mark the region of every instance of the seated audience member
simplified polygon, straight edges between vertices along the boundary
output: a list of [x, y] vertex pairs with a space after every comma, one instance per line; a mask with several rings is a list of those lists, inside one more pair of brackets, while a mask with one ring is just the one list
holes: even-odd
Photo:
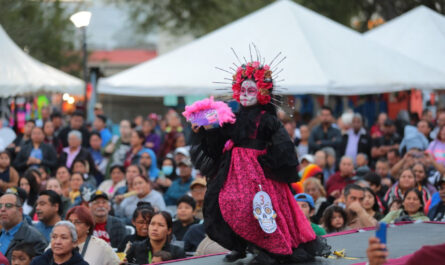
[[374, 139], [371, 150], [371, 156], [375, 161], [381, 158], [385, 158], [389, 150], [394, 148], [398, 150], [401, 139], [399, 135], [396, 131], [395, 125], [393, 121], [387, 118], [384, 123], [383, 132], [383, 136]]
[[153, 257], [152, 262], [155, 263], [172, 260], [171, 255], [169, 252], [161, 250], [162, 251], [155, 252], [153, 255]]
[[109, 244], [93, 235], [94, 227], [94, 220], [89, 208], [82, 206], [76, 206], [68, 211], [66, 218], [69, 221], [74, 225], [78, 236], [77, 245], [82, 256], [89, 265], [117, 265], [121, 262], [118, 257]]
[[71, 202], [69, 198], [64, 196], [63, 197], [63, 192], [61, 188], [60, 182], [55, 178], [50, 178], [47, 182], [46, 186], [46, 190], [51, 190], [57, 193], [61, 198], [61, 203], [62, 201], [61, 208], [63, 209], [62, 216], [61, 214], [62, 219], [65, 217], [66, 213], [71, 207]]
[[141, 241], [145, 240], [148, 236], [148, 227], [152, 217], [154, 215], [155, 211], [151, 204], [147, 202], [138, 202], [137, 207], [133, 214], [132, 220], [132, 224], [135, 228], [135, 233], [132, 235], [127, 235], [120, 243], [118, 248], [118, 252], [126, 252], [130, 247], [133, 242]]
[[412, 170], [408, 168], [408, 169], [403, 170], [399, 178], [399, 181], [394, 184], [388, 191], [385, 196], [385, 200], [388, 205], [396, 198], [403, 199], [404, 194], [410, 189], [416, 187], [416, 180], [415, 175]]
[[119, 204], [115, 204], [115, 211], [116, 215], [121, 217], [126, 218], [126, 223], [129, 224], [135, 210], [138, 202], [142, 201], [146, 202], [150, 202], [153, 207], [158, 210], [163, 210], [166, 208], [164, 200], [161, 194], [155, 190], [152, 189], [151, 183], [146, 177], [140, 176], [136, 176], [133, 181], [133, 189], [137, 194], [126, 198]]
[[307, 154], [308, 154], [309, 150], [309, 146], [308, 142], [310, 133], [309, 129], [307, 125], [301, 125], [299, 129], [300, 133], [300, 138], [295, 140], [295, 144], [297, 148], [297, 155], [298, 157], [302, 157]]
[[350, 184], [345, 188], [344, 193], [345, 203], [346, 207], [346, 211], [348, 215], [348, 222], [347, 226], [353, 229], [359, 229], [367, 227], [371, 227], [376, 226], [377, 222], [373, 217], [369, 215], [362, 205], [365, 196], [363, 188], [355, 184]]
[[102, 139], [101, 148], [103, 148], [110, 142], [112, 138], [112, 134], [108, 128], [106, 127], [107, 121], [107, 117], [101, 114], [97, 115], [93, 123], [93, 128], [94, 126], [95, 131], [99, 132], [100, 138]]
[[371, 216], [378, 221], [384, 217], [381, 213], [379, 207], [376, 195], [375, 194], [371, 188], [367, 187], [365, 189], [364, 187], [364, 192], [365, 196], [362, 204], [364, 209], [365, 209], [369, 216]]
[[120, 219], [109, 214], [111, 208], [111, 204], [106, 194], [98, 189], [91, 197], [89, 203], [89, 207], [91, 211], [95, 223], [93, 235], [96, 237], [101, 239], [110, 244], [113, 248], [117, 248], [119, 245], [121, 240], [126, 236], [127, 232], [124, 223]]
[[156, 180], [156, 182], [162, 192], [166, 192], [169, 186], [170, 187], [172, 183], [172, 181], [173, 181], [177, 179], [178, 177], [176, 173], [176, 163], [174, 159], [169, 157], [167, 157], [163, 160], [160, 175]]
[[126, 253], [127, 260], [131, 263], [142, 264], [149, 264], [153, 262], [152, 258], [153, 253], [163, 250], [171, 253], [172, 260], [184, 258], [185, 254], [183, 249], [170, 243], [172, 234], [172, 220], [171, 216], [168, 212], [162, 211], [155, 214], [151, 219], [149, 226], [149, 237], [143, 241], [133, 243], [130, 248]]
[[376, 203], [378, 204], [379, 210], [382, 214], [386, 212], [388, 208], [386, 203], [384, 200], [385, 193], [386, 193], [384, 188], [381, 184], [381, 178], [376, 173], [372, 172], [368, 172], [364, 177], [364, 180], [369, 183], [369, 188], [373, 191], [376, 196]]
[[62, 189], [62, 192], [63, 196], [68, 197], [69, 197], [70, 188], [70, 184], [71, 174], [69, 170], [66, 166], [60, 166], [56, 171], [56, 177], [59, 182]]
[[2, 228], [0, 236], [0, 252], [11, 261], [12, 253], [12, 249], [17, 245], [21, 243], [28, 243], [32, 244], [36, 254], [40, 255], [44, 250], [47, 245], [47, 243], [44, 238], [35, 228], [31, 226], [25, 221], [23, 221], [23, 212], [22, 203], [16, 192], [15, 194], [8, 192], [0, 197], [0, 223]]
[[315, 205], [313, 201], [313, 198], [308, 194], [304, 193], [300, 193], [300, 194], [295, 195], [295, 199], [297, 202], [300, 208], [306, 217], [307, 219], [311, 224], [311, 226], [317, 236], [321, 236], [326, 234], [326, 232], [323, 228], [316, 224], [311, 222], [310, 219], [311, 217], [314, 213]]
[[143, 176], [144, 174], [143, 169], [137, 165], [131, 165], [126, 168], [125, 177], [125, 185], [117, 189], [115, 193], [115, 197], [114, 199], [117, 204], [121, 203], [124, 198], [125, 198], [124, 194], [130, 195], [128, 193], [134, 192], [133, 187], [133, 181], [136, 176]]
[[342, 207], [335, 205], [331, 205], [324, 211], [323, 216], [321, 220], [322, 227], [324, 228], [327, 233], [331, 233], [340, 232], [348, 229], [347, 226], [348, 221], [346, 212]]
[[314, 163], [314, 156], [310, 154], [307, 154], [302, 157], [299, 158], [300, 165], [299, 163], [298, 169], [300, 172], [304, 171], [307, 166]]
[[56, 133], [55, 130], [54, 124], [52, 121], [48, 120], [43, 124], [44, 140], [45, 143], [50, 145], [53, 147], [57, 154], [58, 155], [60, 154], [63, 148], [63, 146], [61, 140], [54, 134]]
[[15, 246], [12, 251], [11, 265], [27, 265], [31, 264], [31, 262], [36, 255], [35, 251], [32, 244], [28, 243], [22, 243]]
[[161, 140], [158, 134], [156, 134], [155, 129], [155, 122], [151, 119], [145, 119], [142, 124], [142, 132], [144, 133], [145, 137], [145, 142], [144, 146], [151, 149], [152, 150], [156, 153], [159, 151]]
[[90, 146], [88, 149], [94, 161], [96, 168], [100, 174], [104, 175], [106, 172], [106, 168], [108, 163], [108, 159], [104, 156], [101, 147], [102, 143], [102, 139], [99, 133], [97, 132], [92, 132], [89, 140]]
[[196, 209], [194, 215], [197, 218], [202, 220], [203, 218], [203, 212], [204, 198], [207, 188], [207, 183], [205, 178], [201, 177], [197, 177], [192, 183], [190, 186], [191, 192], [191, 194], [196, 203]]
[[82, 175], [84, 184], [94, 188], [97, 186], [98, 181], [90, 172], [89, 166], [87, 161], [85, 160], [75, 160], [72, 165], [71, 171], [74, 173], [78, 173]]
[[197, 248], [202, 241], [205, 237], [206, 236], [205, 231], [205, 227], [203, 223], [198, 223], [190, 226], [183, 238], [184, 244], [184, 251], [187, 252], [195, 252]]
[[83, 177], [80, 173], [74, 173], [71, 175], [70, 182], [70, 189], [69, 196], [71, 203], [73, 206], [77, 206], [81, 204], [83, 199], [82, 200], [81, 192], [81, 188], [84, 184]]
[[125, 156], [124, 165], [124, 167], [127, 167], [132, 164], [139, 164], [139, 161], [143, 150], [145, 149], [143, 145], [145, 140], [145, 137], [142, 131], [138, 130], [133, 130], [131, 137], [130, 143], [131, 149], [129, 150]]
[[398, 210], [389, 212], [381, 221], [387, 223], [391, 223], [403, 221], [415, 221], [419, 220], [424, 221], [429, 221], [430, 219], [425, 215], [423, 211], [424, 207], [424, 203], [423, 201], [421, 192], [416, 189], [418, 188], [412, 188], [407, 190], [403, 198], [402, 204], [402, 208]]
[[370, 154], [371, 146], [371, 138], [363, 126], [362, 116], [358, 113], [354, 113], [352, 120], [352, 126], [344, 133], [342, 137], [342, 141], [340, 149], [341, 149], [340, 153], [352, 158], [356, 158], [359, 153]]
[[182, 160], [178, 163], [179, 171], [179, 178], [171, 183], [172, 184], [168, 189], [164, 195], [165, 203], [168, 205], [176, 205], [178, 199], [189, 192], [192, 181], [192, 164], [190, 160], [186, 158]]
[[445, 178], [441, 178], [439, 182], [439, 190], [438, 194], [440, 199], [436, 204], [431, 203], [430, 208], [428, 212], [428, 216], [431, 220], [432, 221], [439, 221], [444, 222], [445, 220], [445, 203], [444, 205], [445, 199]]
[[36, 169], [30, 169], [25, 172], [25, 173], [19, 180], [19, 187], [23, 189], [26, 193], [27, 194], [27, 198], [25, 201], [23, 205], [23, 213], [27, 215], [31, 214], [33, 210], [34, 205], [38, 197], [39, 191], [40, 189], [39, 184], [37, 178], [39, 178], [40, 174]]
[[45, 238], [47, 242], [50, 242], [50, 235], [52, 231], [55, 224], [61, 220], [61, 216], [63, 212], [62, 203], [60, 196], [55, 192], [51, 190], [45, 190], [40, 193], [36, 203], [36, 213], [39, 220], [34, 226]]
[[388, 212], [396, 211], [402, 208], [402, 200], [398, 198], [395, 199], [395, 201], [394, 199], [390, 205], [388, 205]]
[[196, 203], [194, 199], [187, 195], [185, 195], [179, 199], [177, 203], [177, 220], [173, 222], [172, 232], [175, 237], [177, 241], [182, 241], [184, 235], [187, 231], [191, 225], [198, 223], [200, 220], [194, 217], [194, 212], [196, 208]]
[[[108, 167], [115, 165], [119, 165], [123, 166], [126, 154], [130, 149], [130, 141], [132, 133], [131, 125], [129, 120], [121, 120], [119, 130], [120, 137], [116, 138], [112, 138], [112, 140], [104, 149], [104, 155], [109, 158]], [[109, 167], [106, 173], [109, 174]]]
[[337, 199], [340, 195], [342, 190], [349, 184], [353, 183], [355, 181], [351, 178], [355, 175], [354, 171], [354, 167], [352, 158], [346, 157], [342, 157], [340, 161], [339, 171], [330, 177], [326, 185], [327, 194]]
[[393, 183], [393, 179], [391, 175], [390, 174], [390, 170], [389, 163], [386, 158], [382, 158], [378, 160], [377, 161], [375, 167], [375, 173], [380, 176], [382, 186], [391, 187]]
[[311, 177], [311, 178], [306, 179], [303, 184], [303, 186], [304, 192], [308, 194], [313, 198], [314, 202], [314, 213], [311, 217], [311, 221], [316, 224], [320, 224], [319, 223], [324, 211], [331, 203], [327, 201], [326, 197], [326, 193], [324, 188], [321, 184], [319, 179], [315, 178]]
[[437, 192], [437, 189], [432, 184], [428, 182], [427, 173], [427, 169], [425, 165], [420, 162], [416, 162], [412, 167], [413, 173], [415, 174], [417, 185], [417, 186], [421, 192], [422, 191], [424, 201], [427, 202], [431, 197], [431, 195]]
[[78, 237], [75, 228], [73, 224], [67, 221], [59, 221], [55, 226], [51, 235], [51, 248], [47, 250], [44, 254], [33, 259], [31, 265], [67, 264], [72, 265], [86, 265], [90, 264], [83, 259], [81, 255], [77, 249]]
[[[64, 148], [59, 157], [59, 166], [65, 166], [68, 168], [72, 169], [73, 163], [78, 160], [87, 161], [88, 167], [91, 171], [92, 175], [96, 175], [96, 169], [94, 161], [89, 151], [85, 147], [81, 146], [82, 142], [82, 133], [76, 130], [73, 130], [68, 133], [68, 147]], [[88, 139], [86, 139], [87, 143], [88, 146]]]
[[5, 151], [1, 151], [3, 152], [0, 152], [0, 191], [5, 193], [7, 189], [11, 187], [18, 186], [19, 175], [17, 171], [11, 166], [11, 158], [9, 152]]
[[368, 164], [369, 164], [368, 156], [366, 154], [360, 153], [359, 153], [356, 158], [356, 174], [358, 177], [362, 177], [371, 171]]
[[323, 173], [323, 179], [322, 184], [326, 183], [328, 179], [334, 172], [331, 174], [327, 169], [327, 160], [325, 151], [321, 150], [318, 151], [314, 153], [314, 163], [322, 169]]
[[[433, 141], [429, 144], [427, 151], [429, 153], [435, 158], [436, 162], [444, 166], [445, 166], [445, 125], [442, 125], [439, 129], [437, 135]], [[442, 111], [441, 117], [445, 117], [445, 113], [443, 112]]]
[[112, 198], [120, 187], [124, 187], [125, 185], [125, 169], [121, 166], [115, 165], [110, 168], [110, 179], [104, 181], [99, 185], [98, 190], [100, 190], [106, 193], [109, 197], [110, 198]]
[[[403, 154], [408, 151], [412, 149], [416, 149], [422, 151], [426, 150], [428, 148], [429, 142], [427, 138], [420, 132], [418, 130], [415, 126], [410, 125], [406, 125], [404, 129], [404, 136], [400, 144], [399, 149], [400, 154]], [[395, 163], [391, 163], [391, 159], [387, 159], [389, 160], [391, 165], [394, 167]], [[397, 162], [396, 160], [393, 162]]]
[[144, 148], [141, 152], [140, 156], [139, 165], [143, 167], [146, 171], [151, 181], [153, 182], [158, 178], [160, 170], [157, 167], [157, 159], [155, 154], [152, 149]]

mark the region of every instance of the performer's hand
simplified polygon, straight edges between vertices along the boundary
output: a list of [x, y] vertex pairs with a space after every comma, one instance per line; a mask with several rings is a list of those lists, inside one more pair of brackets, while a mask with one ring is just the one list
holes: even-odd
[[369, 245], [367, 251], [367, 255], [369, 262], [370, 265], [380, 265], [386, 263], [386, 259], [388, 255], [388, 251], [386, 250], [386, 246], [385, 244], [381, 244], [379, 239], [375, 237], [371, 237], [370, 239], [369, 237]]

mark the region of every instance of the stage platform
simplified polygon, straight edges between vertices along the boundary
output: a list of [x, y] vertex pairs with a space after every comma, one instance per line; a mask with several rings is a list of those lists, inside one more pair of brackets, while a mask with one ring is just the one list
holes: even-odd
[[[389, 227], [387, 236], [389, 255], [390, 259], [398, 258], [412, 253], [419, 249], [425, 245], [433, 245], [445, 243], [445, 223], [439, 223], [428, 222], [424, 223], [413, 223]], [[366, 251], [368, 243], [368, 238], [376, 234], [374, 230], [361, 230], [359, 231], [352, 231], [349, 233], [344, 233], [326, 237], [328, 242], [332, 246], [332, 250], [338, 251], [345, 250], [346, 258], [336, 258], [332, 256], [326, 259], [318, 257], [315, 261], [303, 264], [312, 265], [334, 265], [353, 264], [366, 262]], [[223, 261], [224, 254], [210, 256], [190, 258], [178, 261], [166, 262], [163, 264], [186, 265], [223, 265], [234, 264], [238, 265], [247, 264], [252, 257], [250, 256], [243, 260], [233, 263], [227, 263]]]

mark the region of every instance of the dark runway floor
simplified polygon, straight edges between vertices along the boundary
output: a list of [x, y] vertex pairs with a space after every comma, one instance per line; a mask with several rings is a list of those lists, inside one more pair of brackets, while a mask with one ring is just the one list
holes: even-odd
[[[445, 242], [445, 224], [427, 223], [413, 223], [400, 226], [393, 226], [388, 229], [387, 237], [389, 254], [389, 259], [398, 258], [412, 253], [426, 245], [435, 245]], [[353, 264], [362, 262], [366, 262], [366, 250], [369, 237], [375, 235], [375, 231], [372, 230], [343, 235], [327, 237], [328, 243], [332, 246], [332, 250], [339, 251], [345, 249], [346, 257], [356, 258], [355, 259], [335, 258], [317, 258], [317, 261], [303, 264], [312, 265], [334, 265]], [[251, 258], [249, 256], [244, 260], [234, 263], [226, 263], [223, 261], [224, 255], [217, 255], [206, 257], [198, 257], [171, 263], [177, 265], [197, 265], [212, 264], [216, 265], [241, 264], [247, 264]]]

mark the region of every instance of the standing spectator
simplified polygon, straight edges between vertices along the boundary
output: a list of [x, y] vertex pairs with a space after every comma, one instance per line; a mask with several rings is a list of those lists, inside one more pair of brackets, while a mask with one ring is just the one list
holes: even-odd
[[420, 120], [417, 124], [417, 130], [425, 136], [429, 143], [430, 142], [432, 141], [432, 138], [430, 136], [431, 130], [432, 132], [431, 127], [429, 122], [425, 120]]
[[62, 129], [59, 134], [59, 138], [62, 142], [63, 147], [67, 147], [69, 144], [69, 133], [74, 130], [79, 132], [80, 136], [78, 138], [80, 139], [82, 147], [88, 147], [89, 145], [89, 133], [87, 129], [84, 125], [84, 117], [83, 113], [79, 111], [75, 111], [72, 115], [69, 121], [70, 125]]
[[203, 209], [204, 199], [207, 188], [207, 183], [205, 178], [201, 177], [197, 177], [191, 184], [190, 186], [191, 194], [196, 203], [195, 217], [199, 219], [203, 219]]
[[117, 265], [121, 262], [118, 257], [111, 247], [104, 241], [94, 236], [93, 237], [94, 225], [94, 220], [89, 209], [83, 206], [76, 206], [68, 211], [66, 219], [70, 221], [75, 226], [78, 237], [78, 245], [79, 251], [81, 255], [89, 265]]
[[398, 210], [389, 212], [381, 221], [387, 223], [391, 223], [403, 221], [417, 221], [415, 220], [429, 221], [430, 219], [426, 216], [425, 216], [423, 211], [424, 207], [424, 203], [423, 201], [421, 192], [414, 188], [411, 189], [407, 190], [403, 197], [402, 208]]
[[63, 193], [60, 183], [56, 178], [49, 178], [46, 185], [46, 190], [50, 190], [55, 192], [60, 196], [62, 204], [61, 203], [61, 207], [63, 210], [61, 217], [64, 218], [66, 214], [66, 213], [71, 207], [71, 202], [68, 196], [64, 196]]
[[93, 159], [95, 166], [96, 170], [100, 173], [99, 174], [103, 175], [106, 173], [106, 169], [108, 162], [108, 160], [103, 156], [101, 147], [102, 143], [102, 140], [100, 134], [96, 132], [92, 132], [90, 136], [90, 148], [88, 148], [89, 151]]
[[355, 158], [359, 153], [363, 153], [369, 156], [371, 147], [371, 138], [363, 127], [362, 115], [355, 113], [352, 119], [352, 128], [348, 129], [345, 135], [343, 135], [342, 142], [342, 149], [341, 153], [348, 157]]
[[101, 148], [103, 148], [111, 141], [112, 135], [110, 131], [106, 126], [107, 122], [107, 117], [99, 114], [96, 117], [93, 124], [94, 130], [95, 130], [100, 133], [100, 137], [102, 140]]
[[377, 222], [373, 217], [368, 214], [362, 204], [365, 196], [363, 188], [355, 184], [350, 184], [345, 188], [344, 193], [345, 203], [346, 207], [346, 211], [348, 215], [348, 226], [352, 229], [360, 229], [362, 228], [376, 226]]
[[124, 166], [115, 165], [110, 168], [110, 172], [111, 178], [102, 182], [98, 188], [98, 190], [100, 190], [104, 192], [111, 198], [112, 198], [120, 187], [124, 187], [125, 185], [125, 171], [123, 167]]
[[35, 258], [31, 263], [31, 265], [46, 265], [50, 264], [83, 265], [89, 265], [82, 257], [77, 250], [78, 236], [75, 228], [73, 224], [69, 222], [65, 221], [61, 221], [56, 224], [53, 232], [51, 236], [51, 248], [47, 250], [44, 254]]
[[328, 234], [329, 233], [341, 232], [342, 231], [347, 230], [347, 222], [348, 224], [347, 214], [345, 210], [341, 207], [336, 205], [331, 205], [324, 211], [322, 219], [321, 218], [322, 226]]
[[169, 252], [173, 260], [176, 259], [184, 258], [185, 254], [183, 249], [170, 243], [171, 239], [172, 231], [172, 216], [167, 212], [163, 211], [154, 215], [151, 219], [149, 227], [149, 237], [143, 241], [137, 242], [134, 243], [127, 252], [127, 256], [128, 262], [132, 263], [141, 264], [148, 264], [152, 262], [153, 253], [163, 250]]
[[60, 154], [59, 161], [59, 166], [66, 166], [67, 168], [71, 168], [75, 160], [80, 160], [87, 161], [92, 174], [95, 175], [96, 173], [96, 169], [94, 161], [90, 153], [86, 148], [81, 146], [82, 136], [81, 132], [75, 130], [69, 131], [68, 138], [69, 146], [64, 148], [62, 153]]
[[344, 188], [349, 184], [353, 183], [355, 181], [351, 178], [354, 176], [354, 167], [353, 163], [352, 158], [344, 156], [340, 161], [339, 171], [332, 175], [329, 179], [326, 185], [327, 192], [328, 196], [331, 196], [335, 198], [339, 197], [343, 188]]
[[[445, 166], [445, 125], [442, 125], [439, 129], [436, 136], [435, 140], [430, 143], [427, 150], [428, 153], [432, 154], [436, 162], [440, 163], [440, 164]], [[445, 112], [442, 112], [444, 113], [440, 115], [445, 117]]]
[[[441, 127], [445, 126], [445, 111], [441, 111], [437, 113], [437, 117], [436, 126], [430, 134], [430, 138], [433, 139], [437, 139], [437, 137], [439, 133]], [[444, 139], [443, 137], [442, 139]]]
[[385, 200], [388, 205], [390, 205], [392, 201], [396, 199], [400, 199], [403, 200], [403, 197], [406, 192], [416, 186], [416, 180], [415, 175], [411, 169], [407, 168], [408, 169], [403, 170], [399, 178], [399, 181], [392, 186], [388, 191], [385, 196]]
[[187, 195], [185, 195], [178, 199], [177, 206], [177, 220], [173, 222], [173, 231], [172, 229], [173, 234], [178, 241], [182, 241], [185, 234], [190, 227], [190, 226], [194, 224], [199, 223], [200, 220], [194, 217], [194, 212], [196, 208], [196, 203], [194, 199]]
[[377, 197], [373, 190], [371, 188], [367, 187], [365, 188], [364, 189], [364, 199], [362, 204], [368, 215], [371, 216], [378, 221], [379, 220], [383, 218], [383, 216], [380, 212], [379, 206], [377, 201]]
[[310, 135], [309, 140], [309, 152], [313, 153], [325, 147], [331, 147], [337, 150], [339, 149], [342, 140], [340, 131], [332, 126], [332, 122], [333, 118], [332, 115], [332, 111], [329, 107], [326, 106], [322, 107], [320, 116], [321, 124], [313, 129]]
[[89, 207], [91, 211], [95, 223], [93, 235], [96, 237], [101, 239], [108, 243], [110, 243], [113, 248], [117, 248], [119, 246], [120, 242], [127, 234], [126, 230], [125, 225], [119, 218], [112, 216], [109, 213], [111, 209], [111, 204], [109, 201], [108, 197], [103, 191], [97, 190], [92, 196], [89, 202]]
[[36, 168], [41, 165], [53, 170], [57, 165], [57, 154], [53, 147], [43, 142], [44, 140], [44, 136], [42, 128], [36, 127], [32, 129], [31, 136], [31, 141], [23, 145], [14, 162], [14, 166], [18, 171], [22, 173], [30, 167]]
[[68, 197], [69, 196], [70, 188], [70, 183], [71, 175], [69, 170], [66, 166], [62, 165], [61, 167], [60, 165], [56, 171], [56, 178], [59, 182], [62, 190], [62, 193], [64, 197]]
[[50, 119], [53, 124], [54, 128], [54, 136], [58, 138], [59, 138], [60, 141], [59, 135], [62, 129], [63, 125], [62, 114], [58, 111], [52, 111], [54, 112], [50, 115]]
[[428, 217], [432, 220], [430, 221], [435, 221], [444, 222], [445, 220], [445, 178], [441, 178], [439, 182], [439, 190], [438, 194], [439, 196], [439, 202], [435, 203], [431, 202], [431, 204], [430, 208], [428, 212]]
[[21, 243], [29, 243], [33, 244], [34, 249], [37, 254], [41, 254], [47, 245], [47, 243], [40, 233], [34, 228], [28, 225], [26, 221], [23, 221], [23, 215], [21, 201], [17, 194], [7, 193], [0, 197], [0, 223], [2, 227], [0, 238], [0, 252], [3, 254], [11, 261], [12, 249], [17, 245]]
[[132, 132], [131, 127], [130, 121], [126, 120], [121, 120], [119, 130], [120, 134], [120, 138], [114, 137], [112, 140], [105, 148], [104, 151], [105, 156], [110, 158], [109, 159], [108, 167], [107, 172], [107, 176], [109, 173], [109, 168], [114, 165], [118, 165], [123, 166], [124, 164], [125, 157], [127, 153], [130, 149], [130, 144]]
[[34, 225], [37, 230], [44, 236], [47, 242], [50, 242], [50, 235], [52, 231], [55, 224], [60, 221], [63, 213], [63, 208], [61, 198], [57, 193], [51, 190], [46, 190], [41, 192], [40, 192], [36, 205], [36, 212], [39, 222]]
[[401, 140], [399, 135], [396, 131], [396, 128], [393, 121], [387, 118], [384, 124], [383, 136], [374, 139], [371, 151], [371, 157], [375, 160], [386, 157], [389, 150], [394, 148], [398, 150]]
[[311, 223], [311, 226], [314, 231], [314, 233], [318, 236], [326, 235], [326, 231], [323, 228], [316, 224], [310, 221], [311, 217], [314, 213], [315, 206], [314, 203], [313, 198], [308, 194], [304, 193], [300, 193], [300, 194], [295, 195], [295, 199], [297, 202], [300, 208], [303, 212], [308, 221]]
[[309, 129], [307, 125], [301, 125], [299, 129], [300, 131], [300, 138], [294, 142], [297, 147], [297, 155], [298, 157], [302, 157], [307, 154], [309, 153], [309, 137], [310, 133]]
[[47, 144], [51, 145], [57, 153], [58, 154], [60, 154], [63, 148], [62, 144], [59, 138], [55, 136], [55, 132], [54, 125], [52, 121], [46, 121], [43, 126], [44, 138], [44, 142]]
[[168, 189], [164, 195], [164, 200], [167, 205], [176, 205], [178, 199], [189, 192], [192, 181], [192, 162], [188, 159], [184, 159], [178, 163], [179, 171], [179, 176], [180, 178], [172, 182], [172, 185]]
[[159, 174], [159, 170], [157, 167], [157, 159], [155, 154], [152, 150], [147, 148], [143, 148], [141, 151], [139, 162], [140, 166], [142, 166], [147, 171], [149, 179], [153, 182], [156, 180]]
[[378, 116], [376, 124], [372, 126], [370, 131], [371, 135], [372, 138], [374, 139], [382, 137], [384, 133], [384, 124], [388, 117], [386, 113], [380, 113]]
[[19, 176], [17, 171], [11, 166], [11, 161], [9, 152], [5, 151], [1, 151], [3, 152], [0, 152], [0, 191], [5, 192], [8, 188], [19, 185], [18, 184]]
[[318, 224], [319, 223], [324, 211], [330, 204], [327, 200], [326, 197], [326, 192], [320, 181], [316, 178], [310, 177], [312, 178], [308, 178], [304, 181], [303, 186], [304, 192], [310, 195], [314, 201], [314, 213], [311, 217], [311, 221], [316, 224]]
[[24, 202], [22, 206], [23, 210], [23, 213], [27, 215], [31, 213], [33, 209], [34, 205], [37, 200], [40, 188], [40, 187], [37, 180], [39, 174], [37, 170], [33, 169], [31, 169], [26, 171], [24, 175], [19, 179], [19, 186], [25, 191], [27, 195], [27, 199]]
[[160, 147], [161, 141], [160, 136], [156, 134], [154, 130], [155, 126], [154, 121], [150, 119], [147, 119], [143, 121], [142, 126], [142, 132], [144, 133], [145, 137], [145, 147], [150, 149], [154, 151], [156, 153], [158, 153]]

